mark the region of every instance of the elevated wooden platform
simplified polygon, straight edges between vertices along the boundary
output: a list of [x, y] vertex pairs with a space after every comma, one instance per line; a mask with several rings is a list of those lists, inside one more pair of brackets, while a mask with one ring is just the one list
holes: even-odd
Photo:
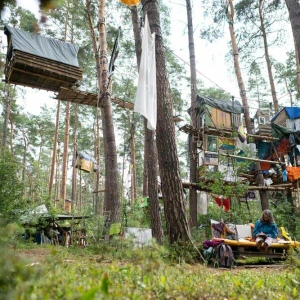
[[[56, 99], [81, 104], [97, 107], [101, 107], [101, 105], [98, 101], [98, 95], [94, 93], [87, 92], [76, 90], [66, 88], [62, 87], [56, 96]], [[134, 106], [134, 103], [130, 102], [117, 98], [111, 98], [111, 101], [117, 105], [119, 107], [128, 109], [133, 110]]]
[[79, 85], [79, 83], [82, 79], [82, 70], [78, 67], [73, 66], [34, 55], [17, 50], [15, 50], [7, 56], [5, 70], [5, 81], [8, 83], [30, 87], [44, 90], [57, 92], [62, 87], [71, 88], [75, 85]]

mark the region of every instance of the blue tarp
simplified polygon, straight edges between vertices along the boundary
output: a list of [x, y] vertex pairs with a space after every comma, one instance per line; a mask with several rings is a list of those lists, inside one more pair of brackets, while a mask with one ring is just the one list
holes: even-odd
[[281, 109], [271, 120], [271, 122], [275, 122], [274, 121], [280, 113], [284, 110], [288, 116], [289, 119], [295, 119], [300, 118], [300, 107], [285, 107]]

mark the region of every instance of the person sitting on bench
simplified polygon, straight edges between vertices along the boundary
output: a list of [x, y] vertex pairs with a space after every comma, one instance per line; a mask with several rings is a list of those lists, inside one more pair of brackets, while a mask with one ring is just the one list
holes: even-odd
[[270, 210], [264, 210], [259, 220], [256, 221], [255, 226], [253, 232], [253, 236], [254, 236], [257, 248], [260, 250], [264, 248], [266, 254], [274, 238], [275, 240], [278, 234], [278, 231], [276, 223], [275, 223], [273, 215]]

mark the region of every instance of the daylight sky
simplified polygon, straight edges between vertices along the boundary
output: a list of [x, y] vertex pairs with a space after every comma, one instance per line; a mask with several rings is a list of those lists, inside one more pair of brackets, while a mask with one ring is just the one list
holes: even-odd
[[[193, 16], [194, 36], [196, 52], [197, 70], [197, 78], [203, 81], [206, 87], [212, 86], [221, 88], [235, 97], [236, 100], [241, 101], [233, 67], [225, 64], [225, 56], [228, 51], [228, 44], [230, 41], [228, 25], [225, 21], [223, 25], [224, 38], [221, 39], [213, 44], [207, 42], [200, 39], [200, 27], [203, 21], [202, 17], [201, 0], [192, 0], [193, 8]], [[171, 11], [171, 47], [175, 55], [179, 57], [186, 67], [187, 76], [189, 76], [189, 58], [187, 28], [187, 17], [185, 4], [185, 0], [166, 0], [172, 8]], [[56, 107], [56, 101], [50, 98], [54, 94], [46, 91], [40, 91], [29, 88], [22, 88], [24, 97], [19, 97], [18, 101], [20, 105], [24, 106], [28, 112], [34, 114], [39, 113], [40, 106], [46, 104], [52, 107]], [[35, 13], [39, 19], [39, 6], [37, 0], [17, 0], [17, 4]], [[258, 104], [250, 99], [249, 104], [253, 115]], [[280, 104], [288, 105], [288, 96], [279, 100]], [[6, 43], [6, 37], [1, 31], [1, 37], [5, 45]], [[185, 97], [188, 99], [190, 91], [187, 88]], [[280, 49], [278, 49], [278, 55], [280, 55]], [[283, 103], [286, 97], [287, 103]], [[276, 53], [272, 53], [274, 56]], [[281, 97], [280, 93], [278, 96]]]

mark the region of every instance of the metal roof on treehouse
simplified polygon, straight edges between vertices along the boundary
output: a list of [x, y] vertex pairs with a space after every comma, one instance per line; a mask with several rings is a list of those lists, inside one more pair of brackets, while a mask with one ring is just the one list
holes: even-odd
[[8, 45], [7, 50], [7, 54], [5, 70], [5, 82], [15, 84], [51, 91], [59, 91], [61, 87], [71, 88], [79, 82], [82, 78], [82, 71], [79, 66], [77, 56], [79, 47], [77, 45], [60, 41], [52, 38], [48, 38], [38, 34], [31, 33], [9, 26], [4, 26], [4, 32], [7, 36]]

